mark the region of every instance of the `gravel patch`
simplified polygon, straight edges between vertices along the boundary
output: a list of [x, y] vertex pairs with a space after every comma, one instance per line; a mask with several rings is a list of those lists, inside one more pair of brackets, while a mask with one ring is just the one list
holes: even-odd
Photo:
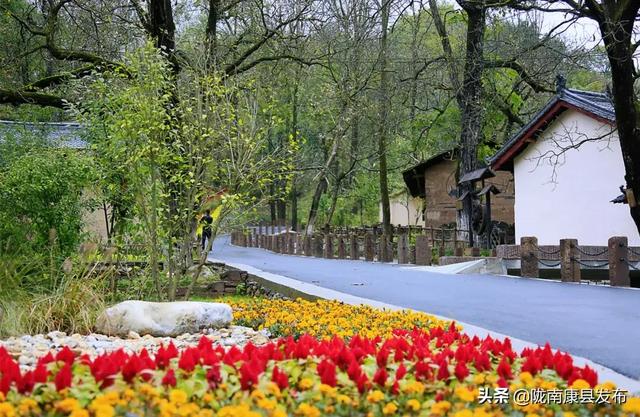
[[34, 366], [38, 358], [50, 352], [54, 354], [65, 346], [69, 347], [75, 354], [80, 355], [87, 354], [91, 359], [101, 354], [122, 349], [128, 353], [138, 352], [146, 348], [150, 354], [155, 354], [161, 345], [168, 345], [171, 341], [179, 349], [197, 345], [202, 336], [207, 337], [215, 344], [227, 347], [235, 346], [242, 347], [251, 342], [255, 345], [262, 345], [269, 341], [269, 333], [265, 330], [257, 331], [248, 327], [238, 326], [232, 326], [228, 328], [204, 330], [199, 334], [184, 334], [177, 337], [155, 337], [148, 335], [141, 336], [134, 332], [130, 332], [127, 338], [122, 338], [93, 333], [86, 335], [75, 334], [69, 335], [63, 332], [55, 331], [47, 334], [27, 335], [0, 340], [0, 344], [18, 361], [21, 367], [26, 369]]

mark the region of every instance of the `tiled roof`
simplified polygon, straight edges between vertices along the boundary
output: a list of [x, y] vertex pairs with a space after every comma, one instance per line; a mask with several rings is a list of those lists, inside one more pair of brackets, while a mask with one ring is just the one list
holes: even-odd
[[504, 164], [504, 156], [516, 145], [520, 146], [523, 138], [537, 133], [545, 128], [548, 123], [540, 123], [545, 121], [549, 121], [568, 108], [574, 108], [595, 118], [615, 124], [615, 112], [610, 98], [607, 94], [602, 93], [570, 89], [560, 89], [556, 95], [525, 125], [503, 145], [489, 161], [491, 166], [498, 169]]
[[81, 124], [70, 122], [25, 122], [0, 120], [0, 141], [2, 141], [7, 133], [30, 132], [28, 133], [46, 135], [46, 139], [49, 145], [62, 148], [83, 149], [88, 148], [88, 143], [81, 136], [83, 128]]

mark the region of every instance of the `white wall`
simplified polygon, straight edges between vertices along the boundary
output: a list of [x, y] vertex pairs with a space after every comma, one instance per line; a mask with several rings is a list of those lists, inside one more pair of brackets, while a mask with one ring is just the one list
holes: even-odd
[[[611, 127], [577, 111], [567, 109], [535, 142], [530, 144], [514, 161], [515, 194], [515, 229], [517, 242], [523, 236], [537, 236], [539, 244], [557, 244], [561, 238], [577, 238], [580, 244], [591, 245], [606, 245], [610, 236], [628, 236], [630, 244], [640, 245], [640, 238], [629, 213], [627, 205], [609, 203], [612, 199], [620, 194], [619, 186], [624, 184], [624, 169], [618, 137]], [[577, 149], [571, 149], [558, 156], [560, 150], [582, 141], [587, 137], [604, 139], [584, 143]]]
[[[390, 197], [390, 203], [391, 225], [398, 225], [406, 226], [411, 225], [424, 225], [424, 221], [421, 214], [422, 200], [418, 198], [414, 198], [405, 193], [401, 193]], [[382, 206], [380, 202], [379, 207], [379, 221], [382, 222]]]

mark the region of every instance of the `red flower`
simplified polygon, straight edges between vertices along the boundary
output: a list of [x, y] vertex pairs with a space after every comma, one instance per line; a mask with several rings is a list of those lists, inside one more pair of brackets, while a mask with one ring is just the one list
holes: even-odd
[[164, 347], [164, 345], [161, 345], [157, 352], [155, 356], [155, 360], [156, 366], [160, 369], [166, 368], [169, 364], [171, 359], [178, 356], [178, 352], [173, 342], [170, 342], [167, 348]]
[[469, 374], [469, 371], [465, 363], [461, 362], [457, 362], [454, 372], [454, 373], [456, 377], [459, 381], [463, 381]]
[[194, 370], [199, 361], [199, 353], [197, 349], [193, 348], [189, 348], [184, 350], [180, 356], [178, 363], [178, 367], [182, 370], [186, 372], [190, 372]]
[[543, 367], [542, 363], [538, 357], [534, 355], [529, 355], [522, 366], [521, 370], [524, 372], [529, 372], [530, 374], [535, 376], [537, 373], [541, 371]]
[[65, 365], [59, 370], [54, 379], [55, 386], [57, 391], [60, 391], [71, 386], [72, 378], [72, 372], [71, 367], [69, 363], [65, 363]]
[[169, 369], [166, 373], [162, 379], [161, 383], [166, 386], [168, 386], [175, 387], [177, 382], [174, 370], [173, 369]]
[[220, 368], [219, 364], [214, 364], [207, 372], [206, 377], [209, 382], [210, 387], [215, 388], [222, 380], [220, 372]]
[[61, 350], [56, 354], [55, 359], [57, 361], [62, 361], [70, 365], [73, 364], [75, 357], [74, 353], [66, 346], [64, 346], [62, 350]]
[[288, 377], [286, 373], [282, 371], [276, 366], [273, 368], [272, 375], [272, 381], [278, 385], [278, 387], [282, 390], [288, 387]]
[[407, 370], [403, 363], [402, 362], [396, 371], [395, 377], [396, 381], [400, 380], [407, 374]]
[[317, 371], [320, 377], [322, 383], [334, 387], [337, 385], [336, 370], [336, 366], [333, 362], [326, 360], [328, 359], [324, 359], [318, 364]]
[[440, 363], [437, 375], [437, 378], [441, 380], [446, 380], [450, 377], [450, 373], [448, 369], [448, 365], [446, 360], [442, 360], [442, 362]]
[[374, 375], [373, 380], [375, 383], [381, 386], [385, 386], [388, 376], [388, 374], [385, 368], [378, 368], [378, 369]]
[[509, 380], [513, 378], [511, 369], [511, 365], [510, 365], [505, 357], [503, 357], [500, 362], [498, 366], [497, 371], [498, 375], [505, 380]]

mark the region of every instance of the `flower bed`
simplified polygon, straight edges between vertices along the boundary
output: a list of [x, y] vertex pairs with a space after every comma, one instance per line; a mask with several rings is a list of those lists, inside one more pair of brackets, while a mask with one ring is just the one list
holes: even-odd
[[235, 347], [226, 350], [203, 337], [197, 346], [179, 351], [172, 345], [162, 347], [153, 358], [146, 351], [130, 354], [119, 351], [94, 358], [77, 357], [68, 349], [40, 358], [35, 369], [21, 372], [16, 362], [0, 346], [0, 417], [22, 415], [46, 415], [82, 417], [139, 416], [217, 416], [221, 417], [346, 416], [383, 416], [387, 415], [471, 417], [513, 415], [572, 416], [633, 414], [640, 412], [640, 398], [631, 398], [623, 406], [611, 402], [600, 404], [536, 404], [517, 406], [510, 401], [505, 404], [480, 403], [478, 396], [482, 387], [539, 388], [544, 390], [563, 389], [570, 386], [577, 390], [594, 388], [596, 392], [614, 389], [610, 383], [598, 384], [596, 373], [591, 368], [574, 366], [570, 355], [552, 351], [549, 346], [516, 354], [508, 340], [470, 338], [451, 325], [447, 330], [437, 327], [426, 330], [397, 330], [388, 338], [365, 338], [355, 335], [348, 342], [338, 337], [322, 340], [306, 334], [295, 340], [289, 336], [259, 347], [250, 344], [241, 350]]
[[336, 301], [326, 300], [308, 301], [300, 299], [294, 301], [286, 300], [256, 299], [237, 300], [232, 299], [224, 301], [232, 306], [234, 313], [234, 323], [258, 329], [267, 329], [275, 336], [292, 336], [297, 337], [305, 333], [321, 339], [325, 339], [335, 337], [350, 338], [357, 334], [362, 337], [390, 337], [394, 329], [430, 329], [436, 327], [448, 327], [451, 322], [444, 321], [425, 313], [407, 310], [401, 311], [391, 311], [376, 309], [372, 307], [363, 305], [353, 306]]

